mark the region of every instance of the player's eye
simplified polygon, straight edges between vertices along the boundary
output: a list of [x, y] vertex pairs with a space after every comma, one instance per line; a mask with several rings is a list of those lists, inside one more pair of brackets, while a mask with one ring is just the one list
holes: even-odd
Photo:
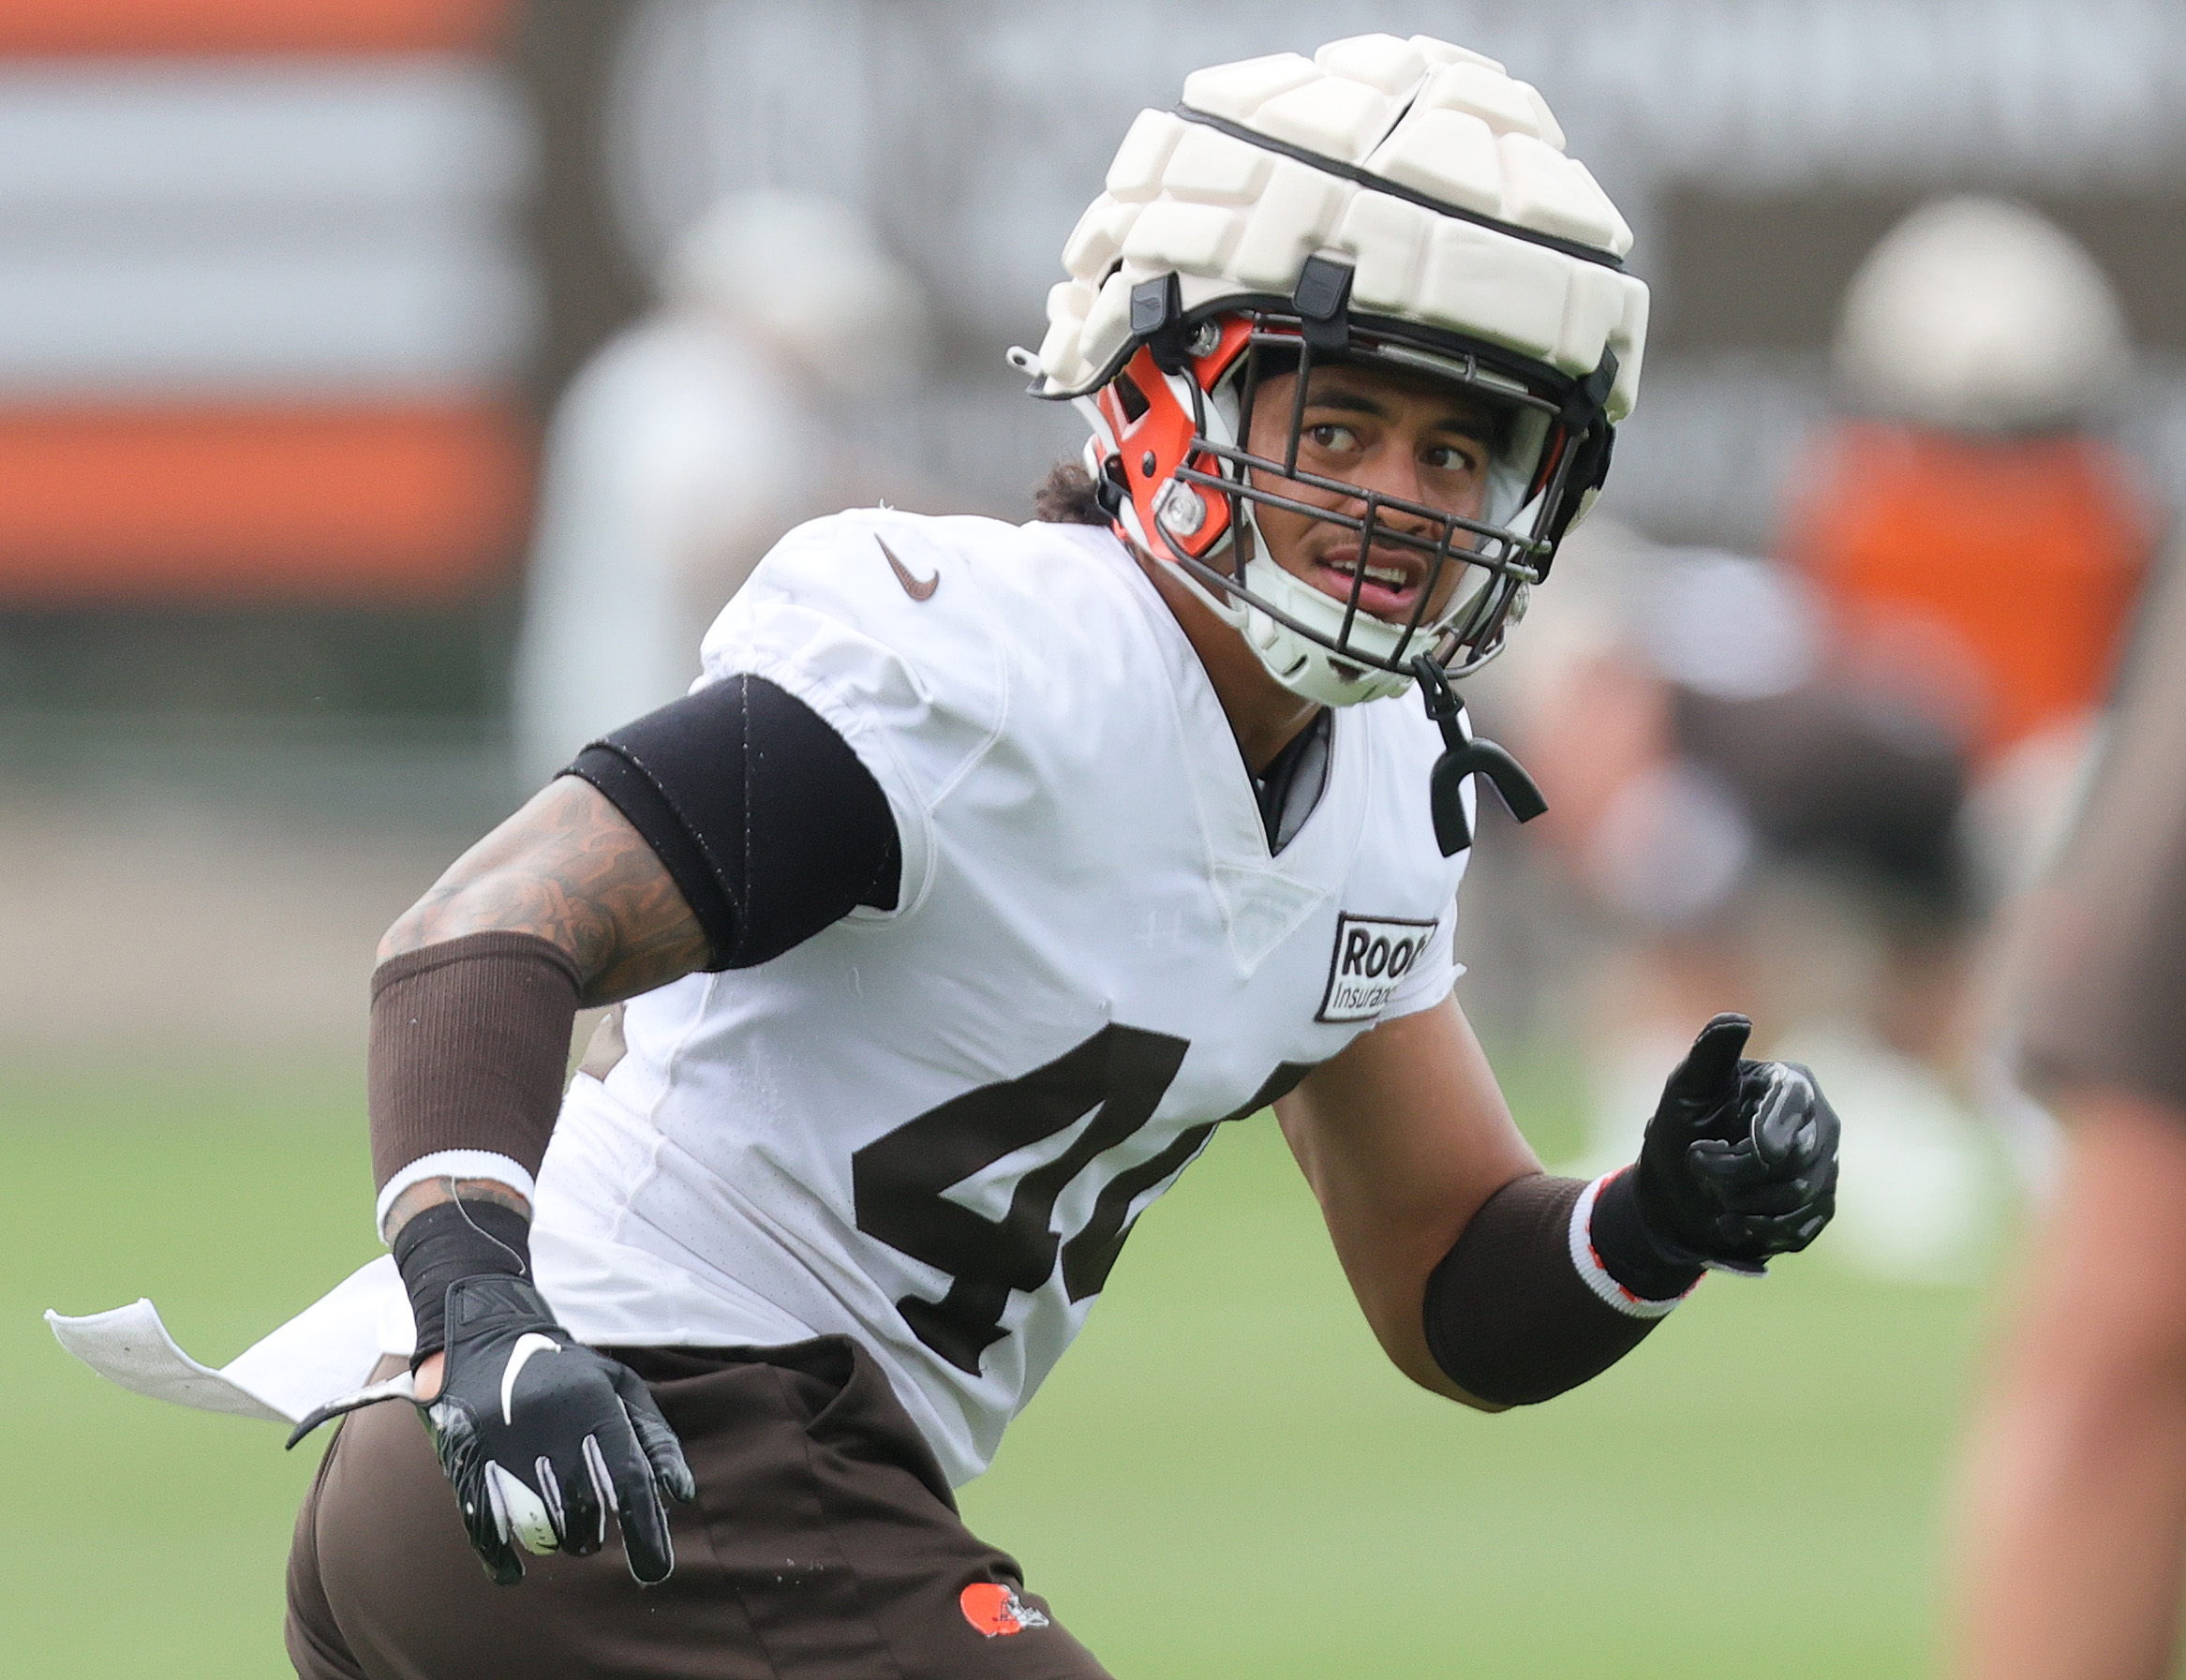
[[1434, 470], [1457, 473], [1475, 473], [1481, 469], [1480, 453], [1476, 447], [1453, 443], [1441, 443], [1429, 446], [1421, 454], [1422, 465]]
[[1331, 454], [1355, 453], [1361, 447], [1360, 436], [1352, 427], [1333, 423], [1323, 423], [1307, 428], [1303, 436], [1318, 449]]

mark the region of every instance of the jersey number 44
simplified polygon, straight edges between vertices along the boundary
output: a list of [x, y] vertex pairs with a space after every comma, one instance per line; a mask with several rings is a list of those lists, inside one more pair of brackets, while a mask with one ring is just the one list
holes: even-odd
[[[1050, 1228], [1057, 1199], [1077, 1176], [1148, 1125], [1190, 1048], [1186, 1039], [1112, 1023], [1056, 1060], [1018, 1078], [980, 1087], [943, 1103], [857, 1151], [852, 1158], [856, 1224], [868, 1235], [951, 1276], [950, 1287], [939, 1302], [907, 1295], [896, 1304], [918, 1338], [954, 1366], [976, 1375], [984, 1350], [1006, 1333], [1000, 1325], [1011, 1292], [1042, 1289], [1061, 1266], [1063, 1284], [1072, 1302], [1100, 1292], [1123, 1246], [1139, 1197], [1176, 1174], [1197, 1155], [1218, 1125], [1256, 1111], [1294, 1087], [1310, 1067], [1284, 1063], [1246, 1105], [1218, 1120], [1189, 1126], [1156, 1153], [1114, 1174], [1099, 1190], [1086, 1222], [1066, 1239]], [[1066, 1130], [1090, 1114], [1093, 1118], [1067, 1148], [1019, 1178], [1001, 1219], [990, 1219], [944, 1194], [1005, 1157]]]

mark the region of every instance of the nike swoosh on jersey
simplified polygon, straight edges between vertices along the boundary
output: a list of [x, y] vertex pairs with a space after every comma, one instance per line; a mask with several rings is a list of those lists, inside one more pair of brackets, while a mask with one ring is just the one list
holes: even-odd
[[876, 535], [876, 542], [903, 589], [915, 601], [923, 602], [931, 597], [938, 586], [939, 577], [938, 571], [931, 576], [923, 580], [916, 579], [883, 540]]
[[558, 1350], [558, 1345], [549, 1338], [536, 1332], [528, 1332], [518, 1338], [503, 1375], [500, 1390], [505, 1424], [513, 1424], [513, 1389], [518, 1374], [532, 1356], [542, 1351], [551, 1353]]

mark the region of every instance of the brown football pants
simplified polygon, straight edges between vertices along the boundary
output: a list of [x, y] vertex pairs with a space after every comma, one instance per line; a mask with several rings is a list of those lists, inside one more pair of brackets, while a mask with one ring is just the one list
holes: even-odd
[[966, 1530], [933, 1456], [870, 1358], [845, 1337], [765, 1349], [609, 1349], [643, 1375], [682, 1441], [699, 1489], [694, 1506], [670, 1506], [677, 1568], [662, 1585], [639, 1588], [615, 1542], [589, 1557], [528, 1556], [522, 1584], [496, 1587], [469, 1548], [420, 1419], [409, 1404], [380, 1404], [345, 1419], [299, 1515], [289, 1568], [287, 1646], [302, 1680], [539, 1680], [601, 1676], [655, 1680], [1108, 1680], [1103, 1668], [1023, 1586], [1017, 1563]]

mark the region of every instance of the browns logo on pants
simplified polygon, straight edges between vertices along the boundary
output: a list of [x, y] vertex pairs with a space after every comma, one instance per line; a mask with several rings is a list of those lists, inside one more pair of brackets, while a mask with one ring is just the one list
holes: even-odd
[[647, 1381], [680, 1437], [699, 1488], [695, 1505], [671, 1508], [677, 1568], [662, 1585], [639, 1588], [614, 1540], [593, 1556], [530, 1556], [520, 1586], [496, 1587], [471, 1553], [422, 1423], [409, 1405], [376, 1405], [345, 1420], [300, 1513], [289, 1567], [288, 1651], [305, 1680], [538, 1680], [539, 1675], [843, 1680], [1107, 1680], [1106, 1672], [1023, 1586], [1017, 1563], [964, 1528], [938, 1464], [875, 1364], [847, 1337], [761, 1349], [612, 1349]]

